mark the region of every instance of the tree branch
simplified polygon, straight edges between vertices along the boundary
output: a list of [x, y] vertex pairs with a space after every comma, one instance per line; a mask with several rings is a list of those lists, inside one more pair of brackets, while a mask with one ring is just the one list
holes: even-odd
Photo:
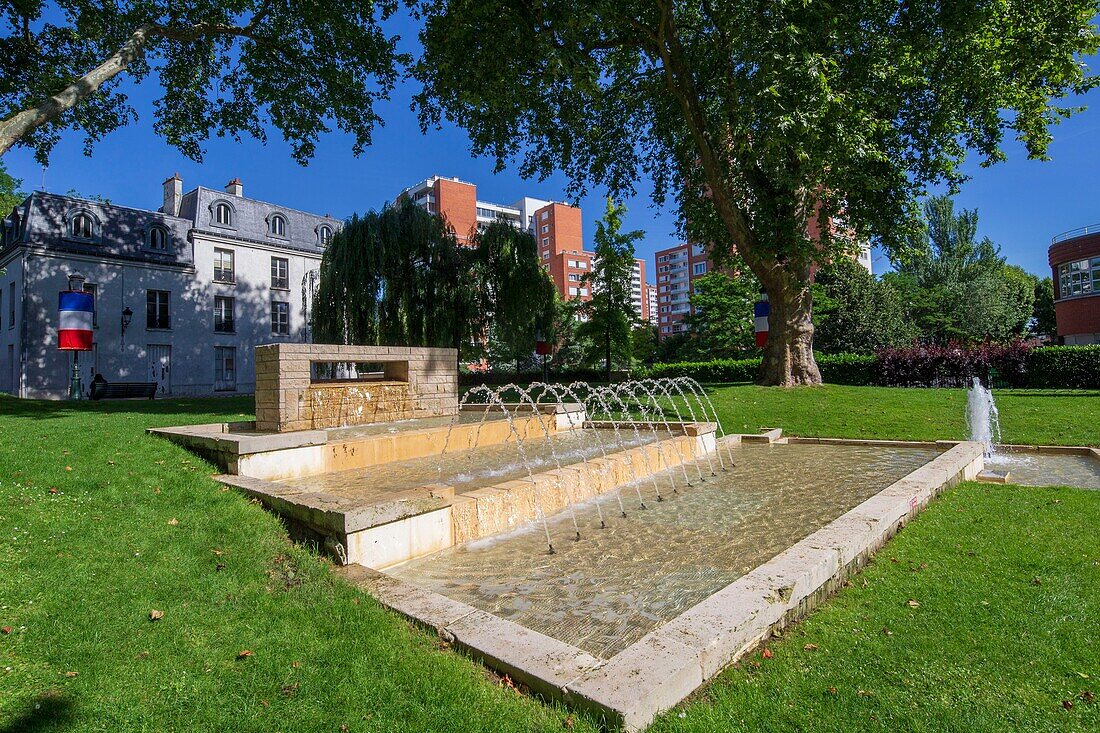
[[38, 128], [59, 117], [96, 93], [104, 84], [125, 71], [136, 61], [142, 58], [151, 39], [158, 37], [184, 42], [188, 42], [211, 36], [245, 37], [259, 41], [264, 40], [256, 34], [256, 30], [269, 13], [270, 6], [265, 4], [244, 26], [202, 22], [188, 26], [169, 26], [147, 23], [138, 27], [118, 50], [102, 63], [49, 98], [0, 122], [0, 155], [4, 154], [23, 138]]

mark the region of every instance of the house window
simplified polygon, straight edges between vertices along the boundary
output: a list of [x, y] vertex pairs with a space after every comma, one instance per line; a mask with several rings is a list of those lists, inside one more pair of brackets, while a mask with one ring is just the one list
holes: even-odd
[[547, 261], [550, 257], [550, 253], [549, 251], [545, 251], [542, 254], [542, 258]]
[[235, 347], [215, 347], [215, 391], [236, 391]]
[[323, 225], [318, 230], [318, 239], [321, 246], [327, 246], [331, 239], [332, 231], [330, 227]]
[[569, 295], [575, 296], [579, 294], [579, 289], [576, 287], [569, 287], [568, 289]]
[[98, 288], [96, 284], [88, 283], [83, 284], [83, 291], [87, 293], [91, 294], [93, 302], [93, 328], [98, 327]]
[[289, 290], [290, 286], [289, 275], [289, 264], [287, 258], [271, 257], [271, 289]]
[[15, 282], [11, 282], [9, 290], [9, 328], [15, 327], [16, 313], [16, 298], [15, 300], [16, 287]]
[[697, 263], [693, 265], [693, 275], [701, 275], [705, 274], [707, 270], [707, 266], [705, 262], [701, 263]]
[[548, 217], [548, 211], [542, 211], [540, 214], [540, 221], [545, 221]]
[[541, 227], [540, 231], [543, 235], [544, 234], [548, 233], [549, 229], [549, 225], [544, 223]]
[[213, 278], [215, 282], [228, 283], [235, 283], [234, 263], [234, 252], [231, 250], [215, 248], [214, 253]]
[[273, 334], [278, 335], [289, 335], [289, 303], [280, 301], [272, 301], [271, 306], [271, 329]]
[[269, 234], [278, 237], [286, 237], [286, 222], [283, 216], [278, 214], [270, 216], [269, 223]]
[[547, 237], [543, 237], [541, 242], [543, 246], [549, 246], [551, 240]]
[[231, 297], [219, 296], [215, 296], [214, 301], [214, 331], [217, 333], [233, 333], [235, 330], [235, 321], [234, 317], [235, 305], [235, 299]]
[[147, 245], [149, 249], [154, 251], [163, 252], [167, 250], [167, 232], [163, 227], [155, 226], [149, 229]]
[[214, 210], [214, 220], [216, 224], [224, 226], [232, 226], [232, 209], [228, 203], [220, 202], [215, 205]]
[[94, 221], [89, 214], [83, 212], [75, 214], [71, 222], [71, 235], [76, 238], [91, 239], [94, 233]]
[[581, 280], [581, 275], [574, 273], [572, 273], [568, 275], [568, 277], [569, 281], [578, 282]]
[[170, 292], [159, 290], [147, 290], [147, 329], [167, 329], [171, 328], [170, 313]]

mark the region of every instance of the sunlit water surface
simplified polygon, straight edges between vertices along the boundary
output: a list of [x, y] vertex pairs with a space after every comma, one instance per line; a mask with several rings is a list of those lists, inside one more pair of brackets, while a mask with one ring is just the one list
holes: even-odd
[[649, 509], [641, 510], [634, 487], [620, 489], [629, 516], [620, 519], [614, 495], [600, 497], [609, 527], [600, 530], [594, 504], [576, 508], [583, 539], [574, 543], [568, 512], [553, 518], [550, 528], [556, 553], [549, 555], [541, 526], [535, 525], [504, 535], [463, 545], [388, 570], [391, 574], [607, 658], [834, 519], [938, 455], [936, 450], [896, 447], [797, 444], [791, 445], [740, 445], [731, 450], [737, 466], [699, 485], [694, 468], [688, 472], [696, 486], [683, 486], [683, 473], [677, 470], [660, 476], [665, 501], [657, 502], [651, 481], [638, 484]]

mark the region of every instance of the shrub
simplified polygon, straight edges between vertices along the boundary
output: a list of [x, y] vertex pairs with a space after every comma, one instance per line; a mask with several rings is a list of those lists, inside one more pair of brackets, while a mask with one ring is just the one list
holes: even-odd
[[689, 377], [701, 382], [750, 382], [755, 380], [761, 363], [761, 357], [742, 359], [718, 359], [702, 362], [681, 362], [652, 365], [647, 375], [653, 378], [678, 377]]
[[1031, 350], [1027, 360], [1027, 386], [1039, 388], [1083, 388], [1100, 389], [1100, 344], [1087, 346], [1062, 346], [1042, 347]]
[[[491, 386], [500, 386], [512, 383], [523, 385], [543, 381], [543, 372], [539, 371], [522, 371], [518, 375], [513, 371], [477, 372], [464, 372], [459, 375], [459, 385], [464, 386], [477, 386], [483, 384]], [[593, 382], [604, 382], [606, 375], [603, 369], [577, 369], [579, 370], [555, 371], [551, 370], [548, 375], [550, 383], [569, 384], [576, 381]], [[630, 374], [621, 370], [613, 370], [613, 378], [617, 381], [629, 378]]]
[[858, 386], [866, 386], [875, 384], [877, 375], [877, 360], [874, 354], [861, 354], [841, 353], [839, 354], [820, 354], [815, 357], [825, 383]]
[[946, 346], [932, 345], [918, 345], [910, 347], [880, 349], [876, 354], [878, 365], [878, 385], [890, 386], [967, 387], [975, 376], [993, 385], [1022, 386], [1026, 383], [1026, 364], [1030, 347], [1019, 341], [1008, 344], [985, 344], [967, 347], [955, 344]]

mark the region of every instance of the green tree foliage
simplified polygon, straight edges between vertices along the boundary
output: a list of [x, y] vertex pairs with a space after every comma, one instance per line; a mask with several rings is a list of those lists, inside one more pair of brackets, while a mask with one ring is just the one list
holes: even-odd
[[23, 202], [28, 195], [20, 189], [23, 180], [14, 178], [8, 174], [6, 168], [0, 160], [0, 218], [5, 218], [10, 215], [13, 209]]
[[689, 296], [693, 312], [683, 319], [689, 328], [688, 336], [684, 344], [684, 351], [691, 354], [684, 358], [696, 358], [706, 360], [736, 356], [755, 346], [754, 305], [760, 295], [760, 284], [748, 270], [740, 270], [741, 274], [733, 276], [721, 271], [711, 272], [693, 281], [694, 292]]
[[1032, 334], [1043, 337], [1054, 338], [1057, 334], [1054, 301], [1054, 286], [1051, 278], [1047, 277], [1037, 281], [1034, 292], [1033, 320], [1030, 325], [1030, 330]]
[[472, 358], [481, 358], [486, 347], [495, 362], [516, 363], [533, 354], [536, 331], [551, 331], [554, 315], [554, 286], [539, 262], [534, 236], [498, 220], [477, 233], [471, 246], [461, 246], [447, 222], [406, 199], [380, 211], [353, 217], [331, 240], [323, 257], [313, 311], [313, 330], [318, 341], [335, 343], [454, 347]]
[[[475, 150], [503, 162], [520, 153], [523, 173], [545, 175], [563, 169], [580, 191], [595, 182], [622, 196], [644, 175], [653, 179], [656, 196], [676, 195], [692, 241], [709, 243], [718, 259], [734, 247], [768, 292], [774, 321], [759, 380], [769, 384], [818, 383], [821, 375], [813, 359], [810, 282], [815, 262], [829, 261], [863, 241], [897, 249], [918, 220], [915, 201], [937, 182], [956, 187], [964, 178], [962, 162], [972, 149], [983, 165], [1001, 161], [1004, 135], [1020, 139], [1030, 157], [1044, 158], [1051, 140], [1050, 127], [1073, 111], [1055, 102], [1096, 85], [1081, 58], [1097, 50], [1096, 0], [1049, 0], [1045, 2], [943, 3], [938, 0], [868, 0], [864, 2], [688, 2], [684, 0], [591, 0], [564, 3], [548, 0], [445, 0], [424, 5], [423, 55], [415, 71], [426, 87], [418, 98], [424, 126], [446, 118], [468, 129]], [[845, 227], [824, 227], [820, 241], [808, 235], [816, 216], [826, 220], [843, 211]]]
[[631, 329], [634, 319], [634, 312], [631, 300], [631, 279], [634, 261], [634, 242], [643, 238], [644, 234], [639, 231], [622, 232], [622, 219], [626, 209], [608, 198], [604, 217], [598, 221], [594, 241], [593, 269], [581, 280], [591, 288], [591, 299], [579, 307], [583, 320], [577, 329], [578, 337], [591, 340], [592, 348], [587, 355], [588, 362], [603, 360], [607, 381], [611, 381], [612, 363], [629, 364], [631, 360]]
[[384, 35], [379, 22], [396, 9], [396, 1], [362, 2], [355, 0], [234, 0], [119, 0], [112, 2], [14, 0], [0, 10], [6, 32], [0, 39], [0, 155], [16, 145], [31, 147], [43, 165], [63, 132], [76, 129], [84, 134], [86, 150], [105, 135], [138, 117], [119, 81], [126, 77], [139, 84], [154, 76], [163, 92], [153, 106], [153, 130], [191, 159], [201, 160], [204, 141], [212, 134], [266, 139], [267, 129], [276, 128], [290, 144], [295, 159], [303, 163], [314, 154], [317, 139], [333, 125], [353, 137], [356, 154], [369, 144], [378, 118], [373, 106], [392, 89], [401, 57], [395, 51], [395, 40]]
[[552, 329], [553, 354], [550, 363], [554, 370], [559, 371], [582, 368], [588, 364], [587, 357], [593, 351], [592, 340], [579, 332], [580, 321], [579, 316], [580, 309], [584, 304], [578, 300], [565, 300], [554, 290], [554, 315]]
[[313, 327], [316, 340], [329, 343], [461, 347], [481, 336], [484, 329], [479, 291], [476, 287], [477, 249], [459, 247], [453, 232], [443, 219], [404, 199], [382, 211], [353, 216], [328, 244], [323, 257], [313, 313]]
[[545, 268], [541, 265], [534, 236], [503, 220], [497, 220], [477, 233], [475, 242], [478, 264], [478, 288], [484, 311], [488, 316], [487, 348], [490, 362], [496, 364], [515, 364], [518, 373], [522, 362], [532, 356], [538, 333], [549, 339], [553, 328], [555, 288]]
[[632, 356], [638, 363], [649, 365], [656, 361], [658, 354], [658, 327], [650, 323], [640, 323], [633, 328], [631, 334]]
[[867, 353], [883, 347], [908, 345], [920, 335], [917, 329], [908, 319], [905, 306], [897, 290], [888, 283], [877, 279], [854, 260], [843, 257], [820, 269], [816, 276], [813, 290], [814, 306], [815, 346], [819, 351], [827, 353]]
[[952, 200], [945, 196], [935, 196], [924, 202], [924, 227], [909, 238], [905, 256], [894, 259], [897, 272], [886, 275], [886, 281], [896, 288], [909, 307], [909, 317], [925, 339], [940, 343], [955, 341], [1006, 340], [1023, 334], [1032, 316], [1036, 278], [1017, 267], [1007, 265], [997, 246], [989, 238], [977, 239], [978, 215], [976, 210], [955, 211]]

